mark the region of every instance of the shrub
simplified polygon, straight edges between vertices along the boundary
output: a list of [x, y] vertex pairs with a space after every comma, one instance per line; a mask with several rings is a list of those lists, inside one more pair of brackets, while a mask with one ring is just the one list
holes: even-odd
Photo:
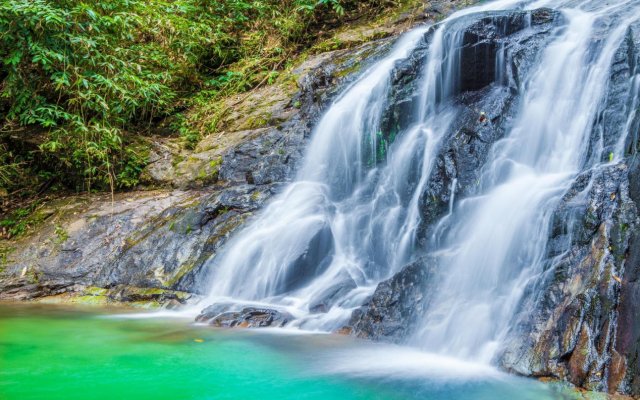
[[[362, 8], [364, 4], [375, 5], [378, 1], [304, 0], [5, 0], [0, 3], [0, 154], [0, 189], [27, 183], [25, 172], [34, 177], [55, 178], [67, 188], [86, 190], [134, 186], [146, 161], [145, 151], [136, 137], [155, 122], [188, 106], [193, 93], [203, 91], [208, 98], [247, 90], [262, 82], [271, 82], [290, 55], [317, 39], [316, 31], [335, 25], [343, 14]], [[187, 146], [193, 146], [199, 138], [185, 128], [180, 131]]]

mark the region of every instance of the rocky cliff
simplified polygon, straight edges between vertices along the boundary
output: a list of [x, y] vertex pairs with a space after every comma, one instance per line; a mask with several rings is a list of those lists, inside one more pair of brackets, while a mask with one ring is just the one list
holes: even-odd
[[[640, 232], [638, 182], [640, 172], [637, 158], [639, 117], [636, 113], [638, 88], [634, 80], [640, 58], [640, 26], [632, 26], [615, 55], [605, 101], [600, 106], [592, 132], [588, 157], [600, 154], [610, 158], [623, 132], [629, 129], [624, 160], [603, 159], [601, 166], [579, 175], [554, 212], [546, 254], [544, 275], [534, 287], [530, 287], [498, 361], [506, 369], [522, 375], [559, 378], [589, 389], [638, 395], [640, 391], [639, 358], [640, 332], [638, 326], [638, 236]], [[462, 51], [462, 86], [456, 100], [469, 109], [458, 118], [438, 157], [436, 170], [423, 197], [423, 238], [427, 237], [446, 213], [450, 199], [452, 182], [456, 179], [459, 199], [474, 194], [479, 172], [493, 143], [501, 137], [513, 114], [513, 104], [518, 99], [519, 77], [535, 63], [552, 27], [562, 23], [562, 15], [548, 10], [536, 10], [529, 17], [523, 13], [500, 13], [470, 24], [466, 29]], [[422, 313], [428, 306], [433, 282], [434, 261], [425, 256], [379, 286], [370, 301], [355, 312], [345, 331], [363, 338], [396, 342], [406, 341], [416, 329]], [[398, 68], [405, 81], [398, 84], [398, 100], [390, 112], [391, 125], [400, 123], [401, 107], [412, 100], [403, 95], [411, 92], [412, 72], [417, 67], [409, 62]], [[511, 54], [506, 83], [495, 82], [496, 53], [505, 43]], [[523, 29], [522, 20], [532, 20], [533, 29]]]
[[398, 35], [420, 21], [441, 17], [466, 1], [435, 1], [416, 9], [383, 19], [380, 24], [356, 26], [336, 34], [327, 47], [342, 49], [324, 52], [322, 46], [301, 57], [301, 63], [276, 83], [227, 99], [228, 111], [218, 124], [220, 131], [203, 139], [192, 152], [180, 149], [175, 140], [160, 135], [154, 139], [149, 165], [142, 175], [147, 187], [156, 189], [109, 195], [78, 196], [50, 201], [39, 207], [30, 218], [36, 229], [29, 237], [0, 244], [0, 300], [25, 300], [38, 299], [89, 302], [122, 302], [144, 306], [178, 306], [203, 293], [208, 274], [206, 261], [218, 252], [234, 231], [290, 180], [304, 151], [311, 128], [329, 102], [365, 68], [386, 52]]

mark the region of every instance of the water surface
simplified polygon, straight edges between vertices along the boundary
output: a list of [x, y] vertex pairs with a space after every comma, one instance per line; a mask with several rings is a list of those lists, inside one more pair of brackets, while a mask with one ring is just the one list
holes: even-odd
[[154, 317], [150, 318], [114, 316], [113, 310], [24, 305], [0, 305], [0, 400], [53, 399], [303, 399], [488, 399], [524, 399], [539, 400], [572, 398], [566, 391], [535, 381], [509, 376], [487, 367], [418, 352], [400, 347], [368, 343], [341, 336], [277, 330], [265, 331], [225, 331], [192, 324], [188, 319]]

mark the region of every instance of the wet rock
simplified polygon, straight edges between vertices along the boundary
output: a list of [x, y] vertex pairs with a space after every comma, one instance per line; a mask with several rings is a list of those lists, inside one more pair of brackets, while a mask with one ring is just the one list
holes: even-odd
[[431, 272], [424, 261], [418, 261], [403, 268], [401, 272], [389, 279], [379, 284], [370, 300], [363, 306], [354, 312], [347, 326], [342, 328], [341, 332], [348, 332], [355, 336], [372, 340], [399, 342], [408, 337], [416, 327], [416, 323], [424, 314], [427, 304], [428, 283]]
[[219, 171], [219, 179], [230, 182], [236, 182], [257, 185], [265, 185], [285, 181], [292, 175], [292, 170], [295, 165], [292, 158], [299, 159], [299, 154], [292, 155], [300, 150], [303, 138], [301, 135], [295, 136], [288, 135], [286, 131], [276, 128], [265, 128], [255, 133], [255, 139], [246, 141], [224, 154]]
[[328, 288], [316, 296], [316, 298], [310, 302], [309, 311], [313, 313], [327, 313], [336, 303], [336, 301], [340, 299], [352, 290], [356, 288], [357, 286], [356, 282], [349, 276], [344, 276], [337, 279], [337, 283]]
[[[618, 325], [621, 299], [620, 293], [625, 290], [624, 277], [628, 270], [627, 256], [632, 234], [638, 227], [637, 205], [629, 198], [628, 181], [628, 167], [622, 164], [604, 167], [590, 176], [589, 185], [584, 187], [585, 176], [577, 179], [574, 188], [568, 192], [558, 210], [557, 220], [565, 222], [565, 226], [559, 227], [558, 221], [552, 230], [555, 240], [550, 241], [547, 281], [541, 284], [544, 289], [530, 296], [523, 308], [525, 310], [502, 357], [503, 366], [520, 373], [564, 378], [579, 386], [602, 391], [626, 391], [625, 384], [619, 377], [625, 373], [625, 361], [620, 358], [621, 349], [616, 343], [616, 335], [627, 335], [625, 325]], [[563, 253], [556, 249], [558, 238], [562, 239]], [[567, 227], [565, 221], [577, 222]], [[615, 383], [615, 388], [608, 384]]]
[[[449, 49], [460, 62], [459, 70], [463, 84], [456, 88], [449, 99], [444, 99], [460, 110], [444, 140], [435, 162], [434, 171], [421, 198], [423, 222], [419, 231], [420, 240], [424, 243], [429, 233], [429, 227], [447, 213], [451, 198], [454, 179], [456, 183], [456, 197], [463, 198], [475, 193], [479, 175], [493, 144], [503, 136], [506, 126], [516, 110], [519, 87], [518, 77], [525, 75], [528, 70], [533, 67], [553, 30], [563, 20], [559, 13], [546, 9], [527, 12], [511, 12], [491, 13], [479, 21], [474, 17], [464, 17], [454, 23], [462, 30], [464, 37], [460, 49]], [[418, 87], [433, 32], [429, 30], [423, 43], [419, 44], [411, 57], [397, 63], [392, 77], [391, 100], [381, 119], [381, 140], [388, 146], [400, 131], [407, 128], [420, 105], [420, 91]], [[513, 62], [503, 65], [503, 78], [496, 73], [495, 67], [499, 50], [504, 53], [504, 60]], [[377, 155], [365, 155], [365, 162], [382, 162], [384, 158]], [[416, 183], [419, 178], [413, 177], [409, 180]]]
[[217, 327], [230, 328], [250, 328], [273, 327], [282, 327], [294, 319], [290, 313], [283, 311], [268, 308], [254, 307], [248, 307], [244, 308], [240, 311], [226, 311], [233, 307], [226, 304], [208, 306], [195, 320], [199, 322], [206, 322], [210, 325]]
[[[616, 149], [621, 133], [628, 129], [630, 134], [626, 139], [624, 146], [628, 154], [635, 153], [635, 146], [638, 141], [638, 133], [640, 129], [640, 115], [636, 115], [635, 119], [629, 121], [629, 114], [633, 111], [632, 107], [635, 88], [632, 83], [633, 76], [638, 72], [637, 67], [640, 55], [635, 30], [629, 30], [614, 56], [611, 68], [611, 73], [606, 95], [606, 102], [598, 114], [598, 118], [595, 122], [590, 141], [591, 145], [588, 152], [588, 157], [592, 159], [601, 153], [601, 162], [608, 162], [610, 156]], [[634, 29], [640, 30], [640, 26]]]
[[16, 278], [14, 279], [8, 279], [0, 280], [0, 287], [3, 287], [0, 291], [0, 301], [19, 301], [32, 300], [40, 297], [53, 296], [73, 290], [77, 287], [73, 282], [62, 280], [42, 282], [38, 282], [37, 279], [29, 278]]
[[[541, 34], [546, 34], [560, 18], [560, 14], [550, 9], [541, 9], [528, 12], [495, 12], [487, 13], [487, 16], [470, 24], [464, 31], [459, 56], [460, 85], [457, 89], [458, 93], [477, 91], [495, 82], [503, 84], [508, 81], [507, 69], [516, 67], [508, 64], [509, 57], [505, 57], [508, 51], [514, 54], [514, 50], [523, 50], [522, 45], [533, 40], [539, 40]], [[463, 17], [457, 24], [468, 23]], [[500, 76], [502, 72], [506, 76]]]
[[153, 288], [138, 288], [120, 285], [114, 288], [108, 289], [103, 295], [113, 302], [128, 303], [134, 303], [154, 305], [163, 305], [169, 308], [176, 308], [179, 306], [184, 305], [193, 297], [191, 293]]
[[[617, 164], [603, 165], [579, 175], [554, 212], [550, 229], [544, 280], [529, 289], [499, 360], [504, 368], [523, 375], [548, 376], [566, 380], [588, 389], [635, 394], [640, 393], [640, 328], [636, 310], [639, 299], [640, 253], [637, 249], [639, 240], [640, 162], [637, 157], [639, 116], [630, 121], [632, 98], [637, 95], [630, 79], [638, 70], [640, 34], [631, 30], [614, 57], [610, 83], [590, 140], [588, 162], [609, 161], [609, 154], [619, 142], [620, 134], [630, 127], [625, 145], [628, 158]], [[501, 138], [513, 115], [522, 77], [534, 66], [540, 51], [562, 17], [548, 9], [530, 13], [531, 28], [522, 29], [525, 13], [492, 14], [474, 24], [465, 34], [465, 48], [461, 50], [461, 58], [468, 67], [461, 68], [463, 84], [450, 102], [463, 107], [437, 157], [433, 171], [422, 199], [423, 222], [420, 233], [424, 245], [430, 233], [430, 227], [446, 214], [452, 194], [453, 182], [457, 182], [456, 199], [475, 194], [479, 173], [493, 144]], [[423, 309], [428, 302], [429, 286], [419, 286], [433, 279], [428, 276], [414, 276], [410, 268], [380, 284], [369, 302], [353, 313], [350, 323], [340, 332], [370, 339], [402, 342], [410, 333], [417, 318], [412, 309]], [[415, 110], [416, 100], [412, 77], [421, 67], [418, 56], [399, 64], [394, 79], [394, 98], [383, 119], [385, 137], [390, 139], [407, 123], [402, 116]], [[496, 80], [495, 59], [504, 50], [508, 60], [504, 80]], [[602, 160], [592, 160], [597, 155], [602, 154]]]
[[[421, 197], [421, 213], [423, 220], [419, 233], [420, 239], [425, 240], [429, 233], [430, 225], [436, 222], [447, 213], [452, 198], [463, 198], [474, 193], [477, 188], [478, 179], [493, 143], [501, 138], [503, 133], [500, 123], [511, 111], [515, 96], [508, 88], [492, 85], [479, 91], [461, 95], [456, 98], [462, 109], [451, 127], [449, 139], [445, 141], [436, 159], [433, 172]], [[483, 119], [479, 110], [486, 110]]]
[[628, 257], [626, 261], [626, 270], [620, 295], [621, 301], [618, 318], [618, 333], [615, 346], [616, 352], [612, 360], [614, 368], [612, 376], [619, 385], [609, 387], [620, 387], [621, 383], [617, 381], [622, 377], [626, 383], [629, 393], [640, 393], [640, 319], [638, 315], [638, 304], [640, 304], [640, 232], [636, 229], [631, 235]]
[[330, 226], [324, 225], [311, 237], [306, 248], [295, 261], [293, 261], [286, 271], [276, 283], [278, 293], [285, 293], [303, 287], [315, 277], [320, 275], [330, 264], [333, 258], [334, 248], [333, 236]]
[[[455, 185], [455, 198], [463, 198], [476, 193], [479, 175], [493, 144], [504, 135], [505, 127], [516, 110], [519, 85], [517, 77], [525, 74], [533, 65], [561, 17], [557, 12], [545, 9], [528, 12], [513, 12], [491, 13], [479, 21], [474, 16], [456, 21], [464, 35], [461, 49], [452, 49], [458, 53], [463, 84], [454, 91], [448, 101], [459, 110], [437, 156], [432, 174], [421, 197], [422, 223], [418, 232], [419, 239], [424, 246], [433, 226], [447, 213]], [[400, 342], [410, 335], [428, 302], [428, 291], [426, 287], [428, 274], [425, 261], [407, 267], [389, 280], [380, 284], [369, 303], [353, 313], [349, 326], [354, 335], [377, 340]], [[413, 56], [397, 64], [392, 80], [392, 99], [382, 118], [383, 138], [389, 141], [410, 122], [407, 116], [418, 108], [417, 82], [433, 31], [430, 31]], [[504, 60], [518, 60], [504, 66], [505, 79], [500, 79], [495, 69], [499, 49], [505, 53]]]
[[215, 303], [203, 309], [200, 313], [196, 318], [196, 322], [206, 322], [211, 320], [217, 316], [230, 310], [237, 306], [233, 303]]
[[[640, 269], [637, 239], [640, 225], [639, 164], [635, 155], [637, 146], [636, 121], [629, 122], [631, 99], [637, 95], [630, 79], [637, 71], [639, 37], [633, 32], [629, 32], [614, 57], [606, 99], [594, 124], [588, 155], [592, 162], [607, 161], [628, 125], [632, 128], [626, 143], [627, 158], [617, 164], [603, 165], [579, 175], [558, 206], [553, 217], [547, 253], [545, 280], [528, 296], [501, 358], [504, 368], [523, 374], [561, 378], [585, 388], [613, 393], [638, 394], [640, 390], [638, 365], [640, 344], [640, 327], [636, 310], [640, 293], [636, 284]], [[594, 160], [603, 147], [602, 158]]]

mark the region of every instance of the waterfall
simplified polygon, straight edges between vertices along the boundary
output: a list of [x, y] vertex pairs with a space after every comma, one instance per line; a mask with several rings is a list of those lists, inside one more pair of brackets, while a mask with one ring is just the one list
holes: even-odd
[[[315, 128], [304, 163], [295, 179], [231, 244], [221, 257], [213, 261], [215, 271], [209, 304], [220, 297], [229, 297], [235, 300], [259, 301], [291, 307], [294, 314], [305, 314], [322, 300], [331, 297], [331, 304], [324, 304], [331, 312], [301, 317], [297, 322], [307, 328], [324, 329], [334, 328], [347, 319], [354, 308], [360, 305], [382, 279], [388, 278], [410, 258], [418, 217], [417, 202], [429, 173], [440, 135], [445, 131], [451, 116], [446, 112], [436, 117], [420, 115], [427, 110], [416, 111], [410, 129], [401, 133], [385, 154], [386, 144], [380, 134], [381, 115], [388, 104], [391, 76], [396, 62], [407, 58], [424, 39], [427, 27], [416, 29], [403, 37], [387, 57], [368, 70], [336, 100]], [[396, 178], [412, 174], [418, 171], [418, 181]], [[434, 74], [424, 79], [438, 79]]]
[[[560, 27], [555, 38], [547, 47], [537, 67], [522, 84], [523, 97], [517, 117], [505, 138], [495, 144], [480, 177], [478, 195], [460, 201], [451, 217], [453, 221], [443, 238], [440, 232], [430, 246], [439, 250], [436, 263], [443, 276], [437, 285], [438, 291], [425, 318], [422, 329], [415, 340], [428, 350], [486, 361], [493, 358], [501, 340], [508, 331], [516, 308], [520, 304], [525, 288], [543, 272], [543, 261], [552, 213], [578, 173], [591, 165], [585, 165], [591, 129], [609, 77], [609, 67], [631, 19], [617, 26], [607, 26], [608, 37], [601, 46], [592, 46], [595, 27], [601, 18], [631, 3], [622, 2], [617, 6], [602, 7], [587, 11], [577, 7], [563, 10], [567, 25]], [[636, 6], [634, 12], [637, 20], [640, 7]]]
[[[294, 323], [307, 329], [335, 329], [347, 321], [353, 310], [361, 305], [381, 281], [390, 277], [412, 258], [421, 217], [419, 202], [429, 177], [439, 145], [457, 110], [445, 101], [457, 90], [459, 70], [457, 54], [461, 39], [461, 30], [450, 32], [438, 28], [433, 35], [416, 95], [420, 100], [410, 116], [404, 116], [410, 121], [394, 142], [381, 136], [381, 117], [389, 103], [392, 75], [397, 62], [408, 58], [424, 41], [430, 27], [420, 27], [404, 35], [387, 57], [365, 72], [331, 106], [316, 126], [304, 162], [295, 180], [251, 223], [237, 236], [222, 255], [212, 261], [214, 273], [211, 294], [205, 303], [223, 302], [229, 300], [285, 306], [299, 319]], [[326, 313], [308, 313], [319, 307], [328, 309]]]
[[[599, 0], [500, 0], [458, 12], [434, 27], [418, 27], [403, 36], [386, 57], [361, 74], [331, 105], [313, 130], [303, 164], [294, 180], [236, 235], [221, 254], [208, 262], [212, 273], [210, 293], [204, 304], [229, 301], [283, 307], [296, 316], [293, 325], [306, 329], [331, 330], [342, 326], [356, 309], [368, 300], [380, 282], [391, 277], [419, 256], [427, 256], [437, 271], [427, 310], [411, 343], [426, 350], [490, 363], [511, 326], [526, 291], [542, 275], [552, 213], [579, 173], [602, 164], [602, 159], [621, 160], [635, 117], [637, 96], [632, 104], [626, 131], [622, 133], [612, 158], [601, 154], [588, 158], [592, 128], [608, 82], [612, 60], [631, 22], [640, 20], [640, 4], [634, 0], [616, 0], [604, 3]], [[546, 6], [560, 11], [562, 15], [535, 64], [517, 83], [518, 98], [514, 117], [505, 126], [504, 136], [493, 145], [480, 172], [475, 192], [465, 197], [459, 192], [459, 181], [455, 178], [448, 187], [450, 195], [445, 214], [422, 242], [418, 237], [423, 221], [421, 205], [438, 154], [463, 106], [452, 99], [462, 91], [461, 51], [467, 26], [493, 10], [530, 10]], [[399, 132], [385, 132], [384, 119], [394, 100], [394, 70], [425, 48], [411, 110]], [[511, 84], [509, 47], [501, 45], [495, 54], [493, 85], [499, 88]], [[640, 87], [640, 78], [634, 77], [634, 87]]]

